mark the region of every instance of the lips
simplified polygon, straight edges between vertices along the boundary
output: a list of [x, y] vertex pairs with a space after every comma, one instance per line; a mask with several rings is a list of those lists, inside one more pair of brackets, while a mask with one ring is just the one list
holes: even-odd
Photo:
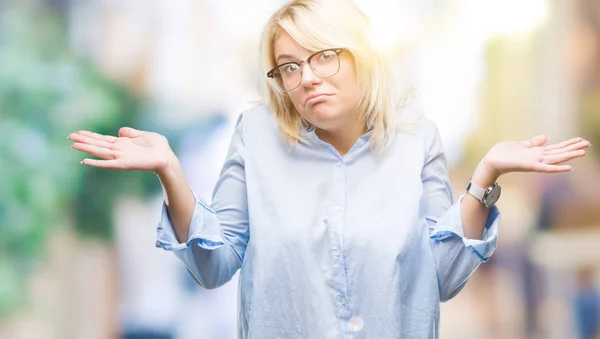
[[305, 104], [309, 102], [310, 100], [314, 99], [318, 100], [319, 98], [323, 98], [329, 96], [333, 95], [332, 94], [322, 93], [313, 93], [308, 96], [305, 101]]

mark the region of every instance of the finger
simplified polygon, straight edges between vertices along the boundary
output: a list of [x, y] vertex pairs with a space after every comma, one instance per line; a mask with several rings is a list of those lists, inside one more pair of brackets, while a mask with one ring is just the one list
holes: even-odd
[[536, 163], [533, 168], [536, 172], [548, 173], [552, 173], [567, 172], [572, 170], [572, 166], [568, 165], [555, 165], [543, 163]]
[[85, 165], [98, 168], [111, 169], [122, 169], [122, 165], [119, 161], [114, 159], [110, 160], [104, 160], [90, 159], [86, 158], [80, 162]]
[[582, 141], [575, 143], [563, 148], [559, 149], [554, 149], [546, 150], [545, 154], [548, 155], [554, 154], [558, 154], [563, 152], [567, 152], [574, 151], [586, 148], [590, 146], [591, 144], [590, 142], [586, 140], [582, 140]]
[[116, 158], [114, 150], [106, 148], [91, 145], [80, 143], [75, 143], [72, 147], [77, 150], [80, 151], [88, 153], [91, 155], [99, 157], [105, 159], [114, 159]]
[[79, 134], [72, 134], [69, 139], [78, 143], [80, 143], [92, 145], [105, 148], [111, 148], [114, 144], [107, 141], [93, 138], [89, 137]]
[[564, 148], [572, 144], [578, 143], [579, 142], [583, 140], [582, 138], [578, 137], [561, 142], [562, 143], [560, 143], [547, 146], [546, 147], [547, 150], [553, 149], [557, 149]]
[[119, 129], [119, 136], [133, 138], [141, 136], [142, 133], [143, 132], [129, 127], [123, 127]]
[[70, 140], [73, 136], [78, 134], [81, 135], [95, 139], [100, 140], [102, 140], [110, 143], [114, 143], [118, 138], [114, 136], [104, 135], [88, 131], [82, 130], [67, 136]]
[[544, 145], [548, 140], [548, 136], [544, 135], [539, 135], [532, 138], [525, 140], [521, 141], [520, 143], [527, 147], [535, 147]]
[[578, 151], [574, 151], [557, 154], [551, 155], [545, 155], [543, 158], [542, 162], [548, 164], [557, 164], [561, 163], [580, 157], [585, 156], [586, 154], [585, 150], [576, 150]]

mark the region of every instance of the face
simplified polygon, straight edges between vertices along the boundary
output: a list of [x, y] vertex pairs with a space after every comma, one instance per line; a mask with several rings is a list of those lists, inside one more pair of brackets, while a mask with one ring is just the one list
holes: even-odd
[[[359, 86], [356, 78], [353, 59], [349, 51], [345, 51], [339, 54], [340, 66], [339, 71], [333, 76], [326, 78], [320, 78], [314, 74], [307, 62], [302, 63], [302, 75], [300, 85], [287, 93], [296, 109], [303, 118], [319, 129], [335, 132], [345, 129], [354, 127], [360, 117], [357, 107], [360, 99]], [[289, 62], [305, 60], [315, 52], [303, 48], [287, 34], [282, 33], [274, 44], [274, 53], [277, 65]]]

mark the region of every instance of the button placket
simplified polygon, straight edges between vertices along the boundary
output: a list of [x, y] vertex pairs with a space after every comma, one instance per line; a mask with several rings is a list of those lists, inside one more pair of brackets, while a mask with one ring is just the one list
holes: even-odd
[[339, 303], [340, 304], [343, 306], [345, 306], [346, 305], [348, 301], [347, 300], [344, 296], [340, 294], [340, 295], [337, 296], [336, 299]]
[[331, 205], [330, 206], [331, 216], [330, 221], [332, 230], [335, 230], [331, 242], [330, 254], [332, 259], [333, 273], [335, 281], [334, 290], [336, 302], [339, 314], [343, 319], [350, 316], [348, 308], [348, 301], [346, 297], [347, 285], [347, 278], [343, 254], [344, 240], [344, 222], [346, 206], [346, 167], [343, 159], [338, 159], [333, 168]]

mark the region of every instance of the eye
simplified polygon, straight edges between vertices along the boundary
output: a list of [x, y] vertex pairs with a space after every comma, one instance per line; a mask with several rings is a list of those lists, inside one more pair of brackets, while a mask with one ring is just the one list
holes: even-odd
[[319, 60], [324, 61], [326, 61], [334, 57], [337, 54], [333, 51], [323, 51], [319, 56]]
[[287, 64], [280, 67], [281, 72], [285, 74], [289, 74], [297, 71], [301, 68], [297, 65], [299, 64], [291, 63], [289, 64]]

